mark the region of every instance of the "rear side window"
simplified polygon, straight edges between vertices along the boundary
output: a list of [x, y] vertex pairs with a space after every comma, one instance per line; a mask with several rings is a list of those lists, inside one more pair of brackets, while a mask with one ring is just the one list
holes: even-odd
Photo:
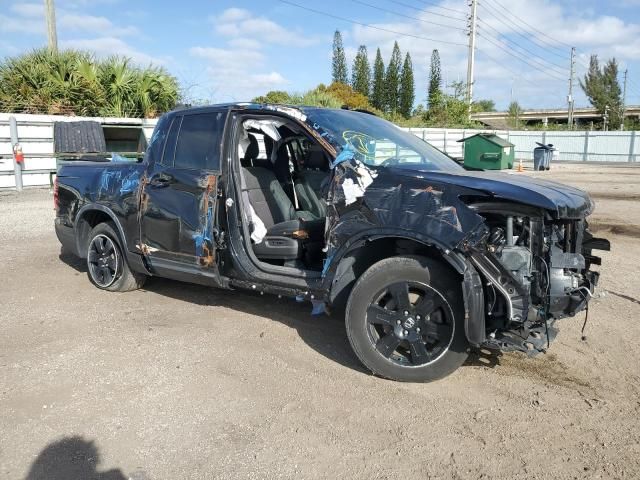
[[178, 168], [183, 168], [203, 170], [219, 170], [220, 160], [220, 151], [222, 132], [224, 125], [224, 117], [222, 112], [185, 115], [182, 120], [175, 149], [174, 166]]
[[177, 140], [181, 122], [182, 120], [182, 116], [176, 116], [173, 120], [170, 127], [167, 135], [167, 139], [165, 144], [161, 162], [163, 165], [171, 167], [174, 165], [174, 160]]
[[155, 128], [148, 146], [146, 156], [147, 162], [153, 163], [156, 162], [160, 162], [166, 139], [168, 130], [171, 122], [168, 116], [162, 116], [159, 120]]

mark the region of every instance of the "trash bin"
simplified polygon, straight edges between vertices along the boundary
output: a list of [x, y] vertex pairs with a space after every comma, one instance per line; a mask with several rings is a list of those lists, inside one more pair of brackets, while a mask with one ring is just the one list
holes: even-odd
[[534, 157], [534, 170], [537, 171], [545, 170], [549, 170], [550, 168], [551, 161], [553, 157], [553, 153], [555, 150], [552, 144], [547, 145], [537, 142], [535, 143], [539, 146], [534, 149], [533, 155]]
[[480, 133], [457, 141], [464, 144], [464, 168], [471, 170], [496, 170], [513, 168], [514, 158], [514, 145], [498, 136], [492, 133]]

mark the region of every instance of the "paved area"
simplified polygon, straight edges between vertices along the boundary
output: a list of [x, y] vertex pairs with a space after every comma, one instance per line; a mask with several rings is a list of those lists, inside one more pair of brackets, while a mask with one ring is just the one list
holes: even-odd
[[142, 291], [124, 294], [101, 292], [89, 284], [81, 262], [62, 255], [53, 231], [52, 195], [45, 189], [0, 193], [0, 479], [131, 479], [336, 478], [364, 479], [409, 478], [475, 479], [640, 478], [640, 186], [640, 169], [578, 166], [562, 167], [539, 174], [589, 189], [599, 205], [592, 225], [612, 241], [613, 251], [605, 254], [601, 287], [609, 294], [592, 302], [586, 342], [579, 339], [583, 316], [562, 321], [561, 333], [548, 354], [531, 359], [515, 354], [493, 357], [475, 356], [454, 375], [433, 384], [399, 384], [368, 375], [351, 352], [340, 318], [311, 317], [307, 305], [239, 292], [220, 291], [153, 278]]

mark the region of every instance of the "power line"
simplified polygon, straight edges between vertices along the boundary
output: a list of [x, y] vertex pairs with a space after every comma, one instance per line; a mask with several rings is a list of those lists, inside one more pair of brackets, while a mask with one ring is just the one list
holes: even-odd
[[[497, 0], [482, 0], [486, 2], [491, 2], [504, 11], [516, 21], [540, 35], [539, 37], [527, 37], [520, 32], [515, 27], [507, 25], [505, 22], [499, 22], [510, 27], [513, 32], [533, 43], [543, 48], [551, 48], [559, 51], [563, 51], [563, 49], [555, 45], [562, 45], [568, 48], [573, 48], [573, 46], [565, 42], [555, 39], [543, 31], [528, 23], [514, 14]], [[496, 18], [504, 15], [499, 12], [498, 13], [496, 8], [487, 3], [482, 4], [497, 14]], [[577, 63], [585, 69], [590, 68], [587, 66], [578, 55], [576, 58]], [[548, 53], [565, 59], [565, 55], [560, 54], [547, 49]], [[577, 53], [581, 54], [585, 54], [587, 53], [580, 50], [576, 50]], [[544, 36], [552, 41], [545, 40]]]
[[[490, 43], [503, 51], [509, 55], [515, 58], [531, 67], [536, 69], [540, 69], [541, 67], [546, 68], [545, 64], [540, 64], [536, 65], [531, 63], [528, 59], [521, 54], [516, 54], [514, 51], [510, 50], [501, 44], [493, 41], [492, 37], [486, 36], [480, 33], [477, 34], [486, 40]], [[545, 72], [550, 76], [556, 79], [564, 81], [566, 79], [560, 76], [560, 74], [554, 70]], [[533, 59], [530, 61], [538, 61]]]
[[447, 28], [461, 31], [466, 32], [466, 28], [457, 27], [418, 18], [417, 18], [380, 7], [364, 2], [360, 0], [351, 0], [352, 2], [372, 8], [377, 10], [395, 15], [401, 17], [422, 22], [423, 23], [430, 24]]
[[519, 17], [512, 13], [508, 8], [503, 5], [497, 0], [483, 0], [486, 2], [490, 2], [494, 4], [506, 12], [511, 17], [519, 22], [537, 33], [542, 36], [550, 39], [553, 43], [546, 41], [542, 38], [538, 39], [542, 42], [546, 43], [552, 47], [558, 49], [560, 48], [554, 45], [563, 45], [570, 49], [573, 46], [566, 43], [553, 38], [546, 33], [532, 25], [523, 20]]
[[[492, 26], [488, 21], [485, 21], [483, 17], [479, 17], [479, 22], [487, 28], [493, 31], [498, 35], [506, 38], [505, 33], [511, 32], [516, 34], [521, 37], [526, 41], [532, 43], [537, 47], [545, 51], [545, 52], [560, 58], [566, 59], [566, 54], [564, 55], [552, 50], [550, 50], [546, 47], [537, 43], [530, 37], [523, 34], [512, 26], [505, 23], [500, 21], [500, 23], [508, 27], [509, 31], [505, 32], [501, 32], [497, 29]], [[517, 42], [506, 39], [511, 42], [515, 43]]]
[[396, 31], [353, 20], [326, 12], [307, 7], [288, 0], [277, 0], [282, 3], [315, 13], [321, 15], [362, 26], [373, 29], [397, 35], [416, 39], [426, 41], [458, 46], [466, 46], [465, 44], [443, 40], [434, 39], [411, 34]]
[[550, 65], [557, 68], [560, 72], [565, 73], [566, 67], [562, 66], [547, 59], [540, 55], [539, 55], [518, 43], [503, 36], [497, 30], [493, 28], [488, 25], [485, 26], [488, 26], [498, 34], [498, 38], [496, 40], [510, 43], [516, 48], [524, 51], [525, 53], [537, 58]]
[[461, 10], [454, 9], [447, 7], [442, 6], [434, 2], [423, 0], [418, 0], [418, 2], [424, 5], [428, 5], [432, 7], [433, 8], [438, 8], [443, 10], [461, 14], [465, 16], [466, 18], [467, 14], [467, 13]]
[[[445, 18], [450, 19], [462, 20], [464, 18], [456, 18], [451, 16], [451, 14], [444, 14], [424, 9], [402, 2], [398, 0], [389, 0], [390, 2], [403, 7], [415, 10], [420, 12], [427, 13]], [[465, 13], [464, 19], [466, 20], [467, 17]]]

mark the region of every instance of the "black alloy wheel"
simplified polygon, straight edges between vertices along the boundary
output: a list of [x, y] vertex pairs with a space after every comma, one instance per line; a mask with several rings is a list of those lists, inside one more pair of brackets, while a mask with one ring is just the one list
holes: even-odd
[[409, 281], [400, 281], [386, 286], [376, 294], [366, 311], [369, 337], [378, 352], [384, 357], [401, 366], [422, 366], [435, 361], [447, 351], [454, 337], [455, 325], [453, 313], [445, 298], [437, 291], [425, 283]]
[[469, 346], [465, 332], [465, 311], [460, 275], [450, 267], [437, 259], [414, 255], [388, 257], [379, 261], [368, 268], [357, 280], [350, 293], [345, 314], [345, 324], [348, 338], [356, 355], [365, 366], [377, 375], [394, 380], [416, 382], [427, 382], [440, 379], [450, 374], [463, 364], [468, 356]]
[[94, 237], [89, 246], [87, 256], [89, 272], [93, 281], [101, 288], [108, 288], [116, 281], [120, 273], [119, 256], [114, 243], [112, 239], [102, 233]]

